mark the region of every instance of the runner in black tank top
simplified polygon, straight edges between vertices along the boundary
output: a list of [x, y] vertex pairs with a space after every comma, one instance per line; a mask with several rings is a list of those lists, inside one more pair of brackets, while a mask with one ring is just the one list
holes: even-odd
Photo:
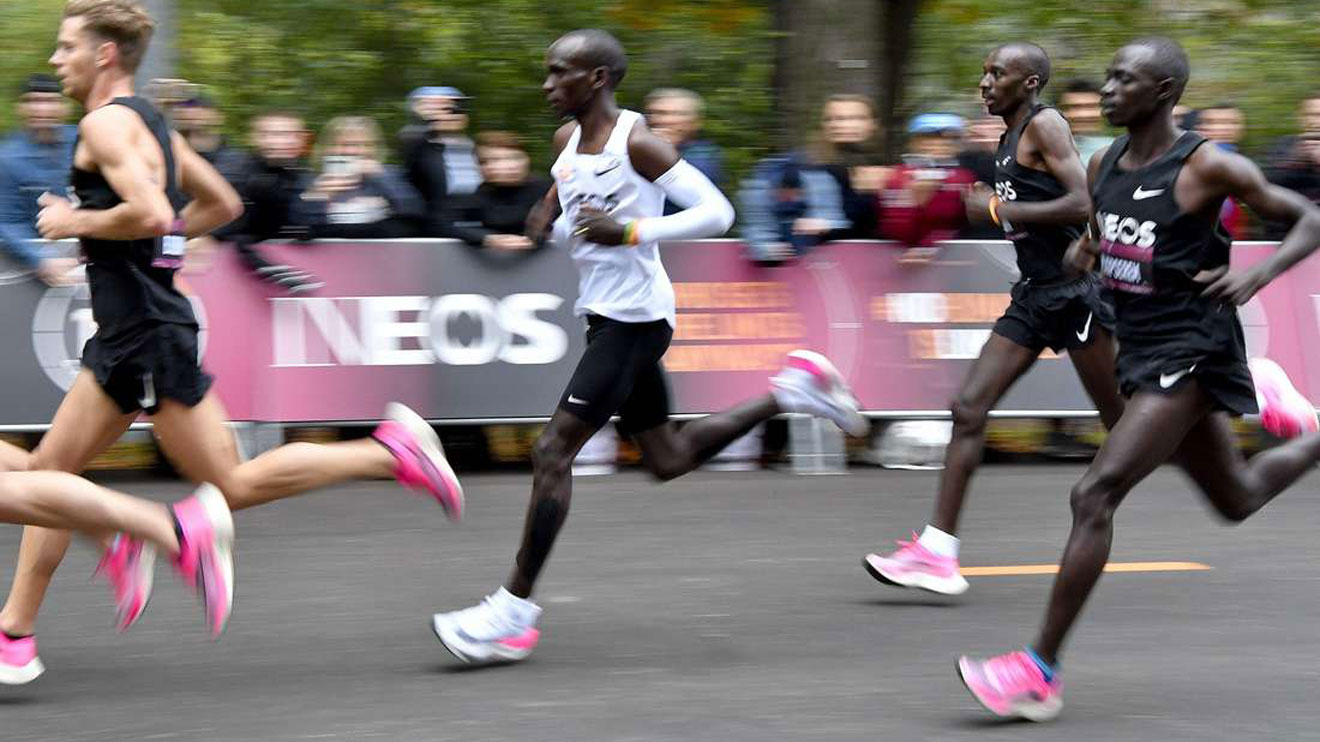
[[[31, 468], [80, 471], [146, 410], [164, 453], [188, 478], [217, 485], [230, 506], [241, 509], [343, 481], [395, 477], [403, 484], [434, 499], [455, 519], [461, 515], [464, 496], [432, 427], [401, 404], [388, 404], [384, 421], [369, 438], [330, 444], [282, 446], [242, 463], [221, 404], [197, 362], [197, 323], [188, 300], [174, 287], [174, 272], [182, 256], [182, 237], [204, 236], [242, 213], [238, 196], [222, 177], [133, 92], [132, 76], [150, 37], [154, 22], [136, 0], [87, 0], [66, 10], [52, 60], [67, 94], [86, 107], [74, 156], [77, 207], [59, 196], [44, 195], [37, 228], [46, 239], [80, 238], [84, 247], [98, 332], [86, 347], [83, 365], [31, 460]], [[69, 542], [66, 531], [27, 530], [9, 599], [0, 613], [0, 632], [12, 635], [32, 634], [43, 595]], [[205, 595], [207, 624], [218, 634], [229, 616], [229, 594], [207, 590]], [[208, 556], [203, 571], [212, 583], [233, 578], [228, 546]], [[139, 616], [146, 599], [140, 590], [121, 603], [121, 628], [128, 628]], [[150, 561], [136, 540], [133, 574], [150, 574]], [[0, 655], [0, 678], [4, 674], [7, 655]], [[92, 23], [112, 26], [94, 32]]]
[[[196, 317], [190, 302], [174, 285], [174, 272], [182, 265], [184, 238], [172, 230], [170, 235], [123, 241], [85, 237], [81, 239], [97, 331], [83, 349], [82, 364], [94, 373], [99, 384], [126, 414], [142, 410], [154, 414], [163, 399], [175, 399], [190, 407], [199, 403], [213, 381], [199, 366]], [[166, 197], [175, 213], [182, 210], [187, 198], [177, 186], [177, 169], [170, 131], [164, 118], [150, 103], [139, 97], [114, 98], [109, 104], [127, 107], [139, 116], [161, 150], [164, 162]], [[106, 211], [124, 202], [100, 173], [73, 167], [71, 185], [80, 208]]]
[[1127, 170], [1118, 164], [1131, 142], [1128, 136], [1119, 137], [1110, 147], [1100, 163], [1093, 191], [1100, 250], [1100, 268], [1106, 285], [1113, 290], [1119, 342], [1118, 372], [1121, 392], [1128, 397], [1141, 388], [1166, 393], [1194, 378], [1220, 409], [1236, 414], [1255, 413], [1257, 408], [1247, 360], [1243, 332], [1235, 309], [1218, 299], [1204, 297], [1205, 282], [1195, 280], [1201, 273], [1228, 268], [1230, 239], [1217, 213], [1184, 213], [1175, 199], [1175, 185], [1188, 159], [1206, 140], [1198, 134], [1185, 131], [1166, 152], [1142, 167]]
[[1062, 259], [1070, 243], [1080, 237], [1089, 209], [1085, 174], [1066, 122], [1058, 112], [1039, 103], [1038, 97], [1049, 76], [1049, 58], [1035, 44], [1005, 44], [987, 57], [980, 90], [991, 114], [1002, 116], [1008, 126], [997, 151], [994, 191], [981, 183], [965, 198], [970, 219], [999, 222], [1015, 247], [1021, 278], [1012, 288], [1010, 303], [969, 373], [952, 407], [954, 425], [933, 517], [919, 538], [889, 555], [871, 553], [862, 560], [866, 571], [884, 583], [948, 594], [962, 593], [969, 586], [959, 573], [957, 527], [971, 474], [981, 461], [986, 420], [991, 409], [1047, 348], [1066, 352], [1107, 427], [1117, 421], [1123, 405], [1114, 378], [1113, 316], [1094, 275], [1065, 272]]
[[[1062, 707], [1058, 662], [1060, 648], [1109, 557], [1114, 511], [1129, 491], [1159, 465], [1175, 457], [1220, 514], [1235, 522], [1249, 517], [1320, 460], [1320, 433], [1310, 432], [1245, 461], [1236, 446], [1228, 415], [1254, 409], [1259, 399], [1266, 425], [1287, 436], [1319, 429], [1314, 408], [1292, 386], [1278, 366], [1264, 359], [1252, 359], [1249, 375], [1235, 306], [1246, 302], [1269, 281], [1320, 246], [1320, 210], [1299, 195], [1268, 183], [1255, 165], [1239, 155], [1201, 145], [1201, 138], [1175, 128], [1172, 113], [1188, 78], [1187, 56], [1174, 41], [1156, 37], [1131, 43], [1116, 54], [1102, 92], [1103, 111], [1111, 124], [1127, 127], [1130, 133], [1093, 158], [1088, 172], [1096, 207], [1089, 234], [1069, 250], [1068, 261], [1082, 268], [1098, 255], [1106, 281], [1114, 288], [1123, 389], [1131, 395], [1117, 424], [1071, 495], [1073, 525], [1041, 631], [1029, 649], [979, 661], [961, 658], [958, 670], [972, 694], [993, 713], [1041, 721], [1057, 715]], [[1262, 216], [1293, 224], [1292, 232], [1270, 259], [1243, 271], [1228, 271], [1228, 242], [1218, 224], [1222, 201], [1234, 196]]]

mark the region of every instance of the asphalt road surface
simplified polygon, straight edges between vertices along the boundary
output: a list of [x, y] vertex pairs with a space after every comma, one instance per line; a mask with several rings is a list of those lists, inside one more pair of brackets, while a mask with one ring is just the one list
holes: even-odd
[[[637, 472], [578, 480], [571, 516], [537, 594], [544, 607], [542, 646], [523, 665], [467, 670], [443, 650], [428, 629], [431, 612], [468, 606], [501, 584], [512, 561], [529, 487], [528, 474], [468, 475], [468, 519], [455, 527], [432, 505], [385, 482], [339, 488], [239, 514], [237, 609], [220, 642], [208, 642], [199, 605], [162, 564], [155, 597], [143, 620], [127, 635], [114, 633], [108, 587], [88, 581], [96, 557], [77, 546], [55, 582], [38, 635], [48, 674], [27, 687], [0, 689], [0, 741], [104, 740], [666, 740], [734, 742], [776, 740], [1165, 740], [1320, 739], [1320, 539], [1320, 479], [1312, 475], [1242, 527], [1221, 526], [1177, 471], [1163, 469], [1132, 494], [1118, 516], [1115, 562], [1200, 562], [1211, 570], [1112, 574], [1105, 576], [1064, 658], [1065, 710], [1051, 725], [1002, 724], [977, 707], [953, 671], [957, 655], [998, 653], [1031, 640], [1051, 582], [1047, 575], [973, 577], [971, 591], [958, 600], [905, 592], [875, 583], [858, 565], [863, 552], [920, 528], [928, 516], [937, 475], [857, 469], [844, 476], [797, 477], [778, 472], [700, 473], [658, 486]], [[986, 466], [977, 477], [963, 529], [965, 566], [1010, 566], [1056, 562], [1068, 529], [1067, 493], [1082, 469], [1074, 465]], [[119, 478], [113, 485], [164, 500], [185, 493], [181, 482]], [[17, 554], [19, 528], [0, 529], [3, 579]]]

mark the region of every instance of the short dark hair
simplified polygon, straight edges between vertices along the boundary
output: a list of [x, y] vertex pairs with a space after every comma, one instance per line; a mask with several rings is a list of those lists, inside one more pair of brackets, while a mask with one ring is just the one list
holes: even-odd
[[1051, 73], [1051, 62], [1045, 50], [1035, 43], [1023, 41], [1016, 41], [1000, 45], [996, 50], [1015, 49], [1023, 54], [1025, 66], [1029, 73], [1039, 77], [1038, 91], [1043, 89], [1049, 81]]
[[1174, 83], [1174, 96], [1173, 103], [1176, 104], [1183, 94], [1190, 76], [1190, 64], [1188, 56], [1180, 44], [1170, 38], [1161, 36], [1151, 36], [1137, 39], [1126, 46], [1143, 46], [1153, 53], [1150, 61], [1151, 71], [1161, 79], [1172, 79]]
[[559, 44], [571, 39], [579, 42], [579, 46], [574, 55], [575, 60], [592, 69], [604, 66], [609, 72], [611, 88], [617, 88], [624, 78], [628, 68], [628, 60], [621, 43], [610, 33], [601, 29], [579, 29], [567, 33], [554, 43]]
[[58, 79], [51, 75], [38, 73], [30, 76], [20, 85], [19, 97], [30, 94], [62, 94], [62, 87]]
[[1199, 112], [1203, 113], [1207, 111], [1218, 110], [1234, 110], [1241, 111], [1242, 107], [1232, 102], [1221, 101], [1214, 104], [1202, 107]]
[[1064, 94], [1073, 94], [1082, 93], [1100, 95], [1100, 86], [1090, 80], [1082, 78], [1075, 78], [1068, 81], [1063, 91]]

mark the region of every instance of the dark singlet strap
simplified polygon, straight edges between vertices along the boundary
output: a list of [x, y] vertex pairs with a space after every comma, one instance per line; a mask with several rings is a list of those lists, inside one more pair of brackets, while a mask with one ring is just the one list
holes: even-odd
[[180, 208], [176, 164], [173, 150], [171, 134], [163, 115], [151, 104], [141, 97], [134, 96], [114, 98], [110, 104], [124, 106], [137, 113], [157, 141], [162, 151], [166, 173], [166, 181], [165, 192], [176, 209]]

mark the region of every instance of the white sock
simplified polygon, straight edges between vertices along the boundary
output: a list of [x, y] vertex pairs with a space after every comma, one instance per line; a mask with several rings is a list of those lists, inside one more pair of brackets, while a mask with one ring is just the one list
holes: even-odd
[[919, 544], [936, 555], [955, 559], [958, 559], [960, 540], [956, 537], [930, 525], [927, 525], [918, 539]]
[[515, 596], [502, 586], [498, 591], [491, 596], [494, 604], [505, 616], [520, 627], [529, 628], [534, 626], [540, 615], [542, 610], [538, 605], [529, 600]]

